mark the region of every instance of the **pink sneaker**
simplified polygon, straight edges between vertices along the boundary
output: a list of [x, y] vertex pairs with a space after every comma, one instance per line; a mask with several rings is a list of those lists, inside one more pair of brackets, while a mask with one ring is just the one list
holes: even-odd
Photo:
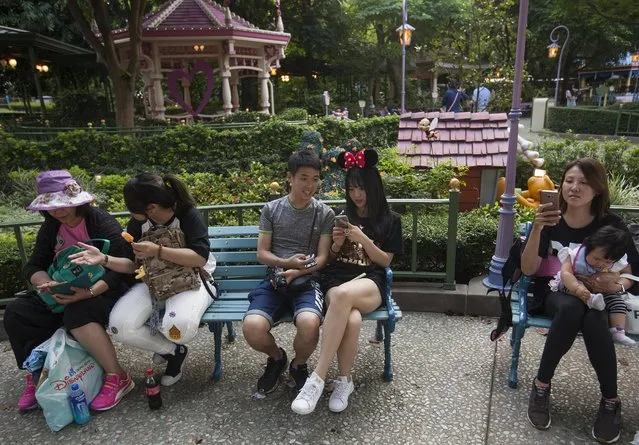
[[130, 375], [125, 373], [121, 375], [113, 374], [105, 374], [104, 383], [100, 391], [90, 404], [91, 410], [98, 411], [105, 411], [115, 407], [124, 396], [134, 388], [134, 383]]
[[26, 374], [26, 386], [24, 392], [20, 398], [18, 404], [18, 408], [21, 413], [27, 412], [35, 409], [39, 406], [35, 396], [36, 392], [36, 387], [31, 373]]

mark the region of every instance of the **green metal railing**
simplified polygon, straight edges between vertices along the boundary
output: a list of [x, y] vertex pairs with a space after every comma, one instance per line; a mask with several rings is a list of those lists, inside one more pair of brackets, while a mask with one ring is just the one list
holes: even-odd
[[622, 136], [639, 136], [639, 113], [635, 112], [622, 112], [623, 104], [621, 104], [618, 110], [615, 131], [615, 135]]
[[[153, 127], [137, 127], [120, 129], [116, 127], [99, 126], [91, 127], [39, 127], [17, 126], [10, 133], [18, 139], [33, 141], [47, 141], [53, 138], [59, 133], [81, 130], [88, 131], [93, 131], [108, 134], [115, 134], [131, 136], [137, 138], [142, 138], [152, 136], [164, 132], [168, 129], [177, 127], [181, 124], [172, 124], [172, 125]], [[200, 123], [205, 127], [213, 129], [236, 129], [253, 127], [268, 120], [258, 122]], [[288, 124], [295, 125], [303, 125], [307, 123], [306, 119], [298, 121], [284, 121]]]
[[[410, 270], [393, 270], [394, 276], [409, 278], [425, 278], [441, 282], [444, 289], [450, 290], [455, 289], [455, 261], [457, 238], [457, 230], [459, 199], [459, 190], [450, 190], [449, 199], [388, 199], [390, 205], [405, 205], [412, 216], [411, 241], [411, 265]], [[417, 271], [418, 255], [418, 243], [417, 230], [419, 211], [423, 208], [441, 205], [448, 205], [448, 235], [445, 272]], [[244, 225], [245, 218], [244, 211], [253, 209], [258, 210], [262, 208], [265, 203], [246, 203], [242, 204], [215, 205], [198, 207], [208, 225], [213, 212], [227, 211], [231, 210], [236, 212], [237, 225]], [[27, 258], [23, 234], [23, 228], [38, 226], [43, 222], [41, 220], [17, 223], [11, 222], [0, 224], [0, 231], [13, 230], [21, 261], [22, 266], [26, 265]], [[345, 200], [322, 201], [330, 206], [344, 204]], [[129, 217], [129, 212], [116, 212], [110, 214], [115, 217]], [[6, 299], [1, 301], [10, 301]]]

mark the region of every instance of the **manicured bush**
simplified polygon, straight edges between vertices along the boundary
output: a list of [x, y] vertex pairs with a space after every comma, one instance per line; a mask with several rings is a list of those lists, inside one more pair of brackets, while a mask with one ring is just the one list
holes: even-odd
[[[613, 135], [615, 132], [618, 116], [618, 112], [598, 109], [588, 109], [577, 107], [549, 107], [547, 121], [547, 126], [551, 131], [563, 133], [570, 132], [584, 134]], [[620, 123], [620, 128], [625, 128], [628, 119], [628, 115], [624, 114]], [[639, 118], [639, 114], [633, 121]]]
[[[545, 159], [545, 168], [553, 181], [558, 184], [564, 169], [568, 162], [581, 157], [591, 157], [600, 160], [610, 174], [614, 173], [621, 176], [625, 176], [628, 181], [634, 184], [639, 184], [639, 147], [625, 138], [600, 140], [595, 139], [583, 140], [570, 138], [557, 141], [545, 141], [533, 148], [540, 152], [540, 157]], [[535, 167], [519, 158], [517, 168], [517, 187], [526, 188], [526, 181], [533, 173]]]
[[252, 127], [239, 129], [216, 129], [201, 125], [176, 125], [152, 136], [141, 138], [104, 133], [96, 129], [78, 130], [58, 134], [51, 141], [40, 143], [17, 140], [9, 133], [0, 129], [0, 157], [6, 164], [41, 170], [75, 165], [93, 174], [130, 173], [142, 170], [199, 172], [206, 171], [221, 174], [231, 169], [247, 169], [252, 161], [268, 164], [275, 162], [283, 162], [297, 146], [302, 132], [312, 127], [322, 134], [325, 148], [337, 146], [346, 140], [355, 137], [366, 147], [381, 148], [396, 145], [399, 118], [394, 117], [367, 119], [355, 122], [338, 121], [331, 118], [313, 119], [310, 125], [292, 125], [278, 119], [272, 119]]
[[287, 121], [291, 121], [308, 120], [308, 113], [306, 109], [302, 108], [287, 108], [275, 116], [279, 119]]

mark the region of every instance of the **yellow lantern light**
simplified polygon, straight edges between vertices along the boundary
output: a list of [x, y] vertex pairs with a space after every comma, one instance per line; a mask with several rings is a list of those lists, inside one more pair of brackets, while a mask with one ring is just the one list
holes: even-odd
[[49, 67], [45, 64], [46, 65], [42, 65], [42, 71], [46, 73], [49, 71]]
[[11, 68], [15, 68], [17, 65], [17, 60], [13, 58], [9, 59], [8, 63]]
[[276, 67], [272, 67], [270, 70], [270, 74], [271, 76], [275, 76], [277, 73], [277, 69]]
[[632, 54], [631, 59], [631, 63], [634, 65], [639, 65], [639, 52]]
[[281, 81], [284, 82], [289, 82], [290, 80], [290, 79], [289, 75], [282, 75], [281, 77]]
[[414, 27], [408, 24], [406, 24], [397, 28], [397, 30], [396, 30], [399, 34], [399, 40], [401, 45], [404, 46], [410, 46], [411, 43], [412, 33], [415, 29]]
[[557, 57], [560, 46], [556, 43], [554, 42], [547, 46], [548, 50], [548, 57], [551, 58], [555, 58]]

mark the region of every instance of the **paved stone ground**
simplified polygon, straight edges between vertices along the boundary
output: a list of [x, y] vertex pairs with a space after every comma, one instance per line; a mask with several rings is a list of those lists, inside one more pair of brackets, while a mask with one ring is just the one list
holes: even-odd
[[[553, 427], [547, 432], [537, 431], [528, 424], [525, 413], [529, 386], [537, 365], [545, 337], [530, 329], [524, 339], [520, 368], [520, 390], [507, 388], [507, 373], [510, 362], [510, 347], [506, 340], [493, 345], [488, 339], [494, 320], [429, 313], [408, 313], [398, 325], [393, 348], [395, 379], [391, 384], [382, 381], [383, 348], [367, 341], [374, 328], [373, 322], [365, 323], [355, 375], [356, 388], [347, 411], [338, 415], [327, 411], [328, 396], [323, 396], [315, 413], [304, 417], [291, 413], [289, 405], [295, 395], [284, 385], [264, 400], [253, 400], [251, 396], [265, 359], [248, 348], [240, 334], [236, 342], [225, 346], [223, 380], [214, 385], [210, 378], [213, 349], [213, 335], [203, 328], [193, 345], [183, 379], [173, 387], [162, 389], [164, 408], [156, 412], [149, 411], [141, 383], [114, 410], [95, 416], [89, 424], [82, 426], [71, 425], [57, 434], [49, 431], [39, 411], [20, 416], [14, 407], [22, 389], [22, 373], [17, 370], [7, 341], [0, 343], [0, 444], [42, 444], [57, 443], [90, 444], [202, 444], [223, 443], [244, 444], [362, 443], [451, 444], [591, 444], [590, 429], [599, 403], [596, 380], [580, 338], [561, 364], [553, 384]], [[620, 393], [624, 401], [624, 432], [620, 443], [629, 443], [639, 425], [639, 394], [636, 389], [639, 372], [639, 349], [618, 348]], [[118, 347], [123, 364], [141, 381], [145, 369], [150, 363], [150, 356], [124, 347]], [[283, 325], [275, 329], [275, 336], [287, 350], [292, 352], [293, 326]]]

